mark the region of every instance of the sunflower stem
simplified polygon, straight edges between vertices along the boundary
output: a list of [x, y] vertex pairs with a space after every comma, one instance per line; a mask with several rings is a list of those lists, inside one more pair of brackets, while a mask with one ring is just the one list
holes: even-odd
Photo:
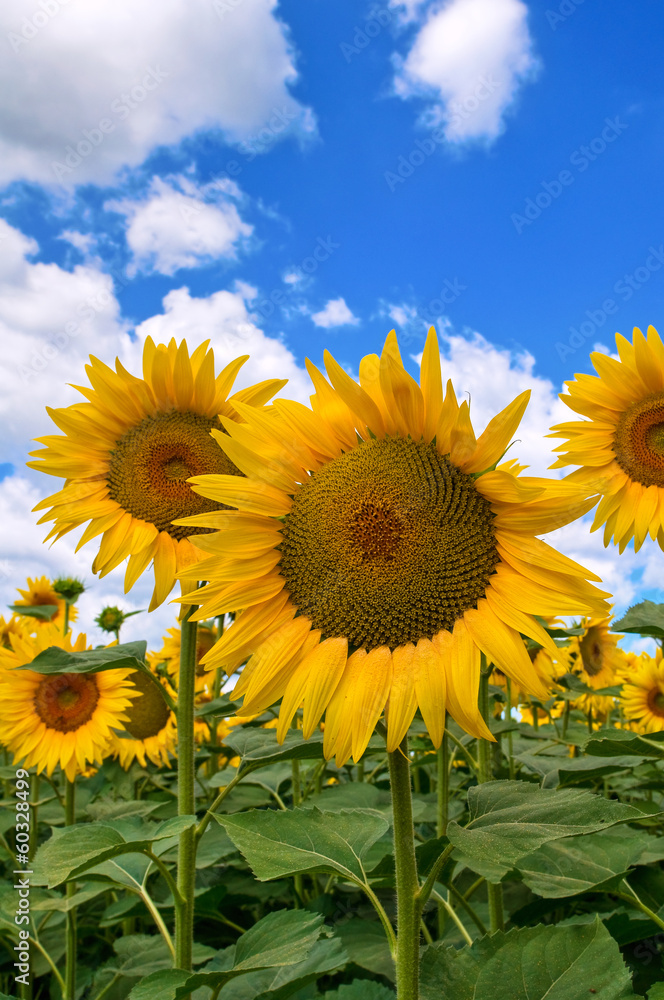
[[[66, 956], [64, 1000], [74, 1000], [76, 992], [77, 931], [76, 911], [73, 907], [66, 912]], [[76, 788], [75, 781], [65, 778], [65, 826], [67, 827], [75, 825], [76, 819], [75, 792]], [[66, 900], [72, 900], [76, 893], [76, 882], [68, 882], [66, 886]]]
[[[503, 890], [501, 883], [495, 884], [487, 881], [487, 891], [491, 933], [504, 929]], [[492, 748], [488, 740], [482, 738], [479, 742], [478, 753], [480, 765], [478, 779], [481, 784], [495, 779], [492, 772]], [[479, 689], [479, 710], [488, 726], [490, 716], [489, 705], [489, 671], [486, 665], [484, 654], [482, 654], [482, 666]]]
[[410, 770], [407, 735], [399, 747], [388, 755], [393, 815], [394, 847], [397, 900], [397, 929], [396, 974], [397, 1000], [419, 1000], [419, 949], [421, 908], [418, 897], [419, 887], [415, 853]]
[[[291, 763], [292, 769], [292, 804], [294, 809], [300, 806], [301, 802], [301, 786], [299, 760], [293, 759]], [[294, 875], [294, 884], [296, 895], [296, 908], [305, 904], [303, 876], [301, 872]]]
[[[437, 751], [437, 782], [436, 786], [437, 802], [437, 816], [436, 833], [439, 838], [446, 834], [449, 810], [449, 747], [446, 730], [444, 732], [441, 744]], [[445, 908], [442, 902], [438, 903], [438, 938], [442, 937], [445, 920]]]
[[[189, 620], [196, 607], [189, 604], [182, 619], [177, 719], [178, 729], [178, 815], [195, 815], [195, 751], [194, 728], [196, 650], [197, 623]], [[180, 833], [178, 856], [177, 884], [180, 900], [175, 900], [175, 914], [176, 968], [192, 971], [196, 842], [195, 828], [191, 827]]]

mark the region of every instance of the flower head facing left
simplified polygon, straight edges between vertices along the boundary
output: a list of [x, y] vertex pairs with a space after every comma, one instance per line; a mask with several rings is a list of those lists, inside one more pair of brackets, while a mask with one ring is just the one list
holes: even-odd
[[204, 342], [190, 355], [186, 342], [155, 345], [149, 336], [143, 348], [143, 379], [131, 375], [117, 359], [115, 371], [92, 356], [87, 371], [91, 387], [77, 387], [88, 401], [48, 412], [63, 434], [38, 439], [45, 447], [33, 453], [38, 459], [29, 466], [66, 480], [63, 489], [39, 503], [34, 510], [47, 510], [39, 522], [55, 521], [48, 538], [58, 538], [88, 521], [77, 547], [102, 536], [92, 569], [102, 577], [129, 557], [125, 578], [127, 592], [152, 562], [156, 581], [149, 610], [159, 606], [172, 590], [176, 575], [201, 557], [194, 537], [209, 530], [205, 528], [183, 529], [172, 522], [190, 514], [221, 509], [221, 504], [195, 494], [188, 483], [189, 477], [208, 473], [242, 475], [211, 434], [221, 432], [220, 415], [237, 420], [236, 401], [261, 405], [286, 383], [272, 379], [228, 396], [245, 357], [237, 358], [215, 377], [213, 353]]

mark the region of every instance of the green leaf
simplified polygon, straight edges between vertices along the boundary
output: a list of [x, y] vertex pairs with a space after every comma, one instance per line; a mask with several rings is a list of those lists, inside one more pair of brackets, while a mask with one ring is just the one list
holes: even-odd
[[589, 737], [583, 748], [586, 754], [593, 756], [608, 757], [615, 755], [628, 755], [654, 759], [664, 759], [664, 731], [643, 735], [624, 730], [609, 730], [600, 730]]
[[213, 699], [211, 701], [196, 707], [195, 714], [197, 718], [205, 718], [209, 716], [215, 716], [226, 717], [234, 714], [238, 707], [237, 703], [232, 701], [227, 695], [222, 695], [221, 697]]
[[53, 887], [71, 878], [76, 878], [100, 863], [123, 854], [148, 850], [154, 842], [177, 836], [183, 830], [196, 824], [196, 816], [184, 816], [174, 818], [161, 823], [99, 822], [69, 827], [54, 833], [50, 840], [40, 847], [35, 857], [33, 880], [34, 884], [46, 884]]
[[275, 731], [256, 728], [238, 728], [232, 730], [224, 740], [223, 746], [228, 747], [237, 755], [241, 757], [241, 770], [252, 764], [268, 764], [283, 760], [304, 759], [323, 759], [323, 734], [319, 732], [313, 734], [311, 738], [305, 741], [300, 730], [291, 731], [281, 745], [277, 743]]
[[316, 982], [324, 975], [336, 972], [348, 962], [347, 956], [340, 941], [333, 938], [316, 942], [305, 960], [291, 966], [250, 972], [234, 979], [225, 986], [220, 996], [222, 1000], [284, 1000], [299, 992], [308, 985]]
[[664, 982], [660, 982], [652, 985], [649, 989], [647, 995], [647, 1000], [664, 1000]]
[[376, 975], [383, 975], [394, 981], [395, 969], [389, 946], [384, 929], [380, 923], [353, 917], [345, 923], [335, 926], [335, 933], [343, 943], [350, 961]]
[[518, 861], [516, 866], [526, 884], [535, 893], [546, 898], [567, 897], [591, 890], [609, 892], [616, 890], [633, 865], [637, 864], [644, 849], [644, 840], [650, 840], [647, 834], [631, 830], [629, 838], [615, 833], [597, 833], [550, 842]]
[[362, 862], [369, 848], [387, 831], [389, 824], [386, 818], [374, 810], [353, 810], [325, 813], [315, 807], [311, 809], [300, 808], [287, 811], [255, 811], [233, 816], [215, 816], [247, 861], [258, 879], [264, 881], [300, 872], [316, 872], [335, 873], [356, 883], [365, 884], [366, 876]]
[[628, 755], [610, 757], [600, 762], [592, 757], [584, 757], [570, 758], [567, 754], [553, 755], [523, 753], [518, 755], [518, 760], [531, 770], [543, 776], [543, 787], [564, 787], [595, 779], [627, 769], [633, 768], [639, 761]]
[[[257, 970], [296, 967], [307, 960], [316, 947], [322, 924], [322, 916], [301, 910], [281, 910], [268, 915], [243, 934], [235, 945], [225, 949], [202, 971], [192, 975], [177, 969], [152, 973], [135, 986], [130, 995], [131, 1000], [181, 1000], [202, 986], [216, 990], [227, 984], [232, 978]], [[339, 948], [335, 947], [334, 969], [345, 960]], [[314, 977], [321, 973], [311, 970]], [[286, 991], [282, 996], [291, 995]]]
[[321, 1000], [395, 1000], [395, 993], [383, 985], [369, 980], [355, 980], [351, 983], [340, 986], [338, 990], [328, 991], [322, 996]]
[[69, 652], [56, 646], [52, 646], [41, 652], [32, 662], [16, 669], [29, 669], [45, 674], [76, 673], [87, 673], [120, 668], [145, 669], [145, 659], [147, 643], [142, 640], [124, 644], [79, 652]]
[[10, 605], [9, 608], [13, 614], [36, 618], [40, 620], [51, 621], [59, 609], [58, 605]]
[[469, 947], [458, 950], [436, 944], [424, 949], [421, 968], [421, 1000], [439, 1000], [443, 997], [465, 1000], [588, 1000], [624, 1000], [637, 996], [632, 991], [630, 974], [622, 959], [618, 946], [597, 917], [593, 923], [573, 926], [543, 925], [484, 936]]
[[611, 630], [617, 632], [636, 634], [655, 638], [659, 640], [664, 639], [664, 605], [655, 603], [649, 600], [645, 600], [629, 609], [621, 620], [612, 624]]
[[471, 820], [464, 829], [454, 820], [448, 826], [447, 837], [462, 852], [464, 864], [492, 881], [497, 881], [522, 857], [549, 841], [580, 834], [599, 831], [617, 823], [640, 819], [641, 810], [584, 790], [568, 789], [557, 790], [540, 788], [533, 784], [521, 781], [493, 781], [469, 788], [468, 804]]

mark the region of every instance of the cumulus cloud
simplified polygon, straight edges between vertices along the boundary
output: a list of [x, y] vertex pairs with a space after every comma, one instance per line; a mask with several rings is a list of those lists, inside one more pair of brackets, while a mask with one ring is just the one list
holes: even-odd
[[[129, 371], [140, 375], [143, 344], [149, 334], [159, 341], [187, 338], [190, 348], [209, 338], [214, 346], [217, 371], [240, 355], [251, 355], [236, 380], [236, 389], [269, 378], [290, 378], [286, 394], [306, 403], [310, 391], [309, 380], [283, 341], [264, 335], [251, 308], [258, 291], [244, 282], [205, 298], [194, 298], [185, 287], [171, 291], [163, 300], [163, 312], [142, 322], [132, 335], [122, 319], [110, 276], [89, 265], [79, 265], [69, 272], [54, 264], [34, 263], [30, 258], [39, 250], [35, 241], [0, 221], [0, 336], [4, 348], [0, 372], [0, 433], [3, 443], [0, 463], [11, 463], [16, 471], [0, 481], [0, 604], [12, 604], [26, 576], [73, 574], [85, 577], [92, 588], [81, 602], [81, 620], [90, 623], [103, 604], [115, 604], [128, 610], [148, 607], [151, 589], [147, 577], [125, 598], [122, 566], [100, 582], [89, 571], [95, 551], [95, 541], [75, 553], [78, 529], [49, 548], [42, 543], [49, 526], [36, 524], [39, 515], [30, 512], [38, 501], [60, 488], [62, 481], [24, 468], [33, 437], [57, 432], [45, 411], [45, 406], [66, 406], [83, 398], [67, 383], [86, 384], [84, 366], [91, 352], [111, 366], [118, 355]], [[175, 609], [169, 605], [151, 615], [130, 618], [123, 636], [128, 640], [146, 633], [152, 645], [156, 645], [165, 628], [174, 623]], [[99, 631], [89, 628], [93, 642], [103, 641]]]
[[[548, 468], [555, 459], [552, 449], [556, 443], [545, 437], [552, 424], [568, 418], [569, 410], [558, 398], [553, 382], [535, 373], [535, 357], [526, 350], [516, 352], [495, 346], [477, 332], [470, 332], [463, 336], [448, 330], [439, 333], [443, 379], [451, 379], [458, 397], [467, 393], [470, 398], [471, 417], [477, 434], [482, 431], [491, 418], [522, 392], [529, 389], [531, 393], [529, 405], [516, 436], [518, 440], [509, 453], [530, 466], [529, 475], [550, 475]], [[422, 357], [419, 353], [414, 359], [419, 363]]]
[[108, 202], [105, 207], [127, 216], [126, 240], [134, 258], [128, 273], [155, 271], [170, 276], [182, 268], [193, 268], [222, 258], [235, 259], [254, 229], [242, 220], [235, 203], [241, 194], [236, 185], [228, 179], [201, 186], [184, 176], [180, 175], [163, 179], [155, 176], [145, 197], [140, 200], [125, 199]]
[[[404, 59], [396, 58], [395, 90], [402, 98], [423, 97], [431, 102], [425, 117], [426, 124], [442, 126], [446, 139], [452, 143], [463, 143], [470, 140], [493, 141], [503, 132], [505, 115], [513, 103], [521, 86], [535, 75], [538, 66], [527, 24], [528, 9], [522, 0], [450, 0], [429, 7], [410, 50]], [[405, 4], [406, 17], [412, 17], [418, 4]]]
[[329, 299], [321, 311], [311, 314], [311, 318], [316, 326], [324, 328], [331, 328], [346, 325], [358, 325], [360, 321], [358, 317], [355, 316], [347, 305], [343, 297], [330, 300]]
[[109, 182], [120, 167], [139, 165], [156, 146], [174, 144], [200, 130], [220, 130], [228, 141], [250, 143], [254, 154], [267, 148], [261, 136], [269, 135], [269, 145], [287, 133], [312, 131], [313, 115], [293, 98], [288, 88], [297, 78], [293, 51], [286, 28], [276, 15], [277, 0], [246, 0], [232, 4], [226, 0], [166, 0], [157, 7], [125, 0], [97, 0], [93, 3], [51, 2], [21, 9], [11, 3], [0, 6], [0, 30], [6, 50], [0, 65], [0, 183], [18, 179], [69, 185]]
[[3, 348], [0, 370], [0, 429], [3, 439], [5, 460], [22, 462], [25, 458], [24, 450], [31, 437], [48, 432], [44, 405], [64, 406], [81, 398], [67, 383], [84, 379], [84, 366], [90, 353], [111, 354], [128, 327], [121, 318], [111, 276], [90, 265], [79, 265], [69, 272], [53, 263], [33, 263], [29, 258], [39, 250], [35, 242], [0, 219], [0, 338]]

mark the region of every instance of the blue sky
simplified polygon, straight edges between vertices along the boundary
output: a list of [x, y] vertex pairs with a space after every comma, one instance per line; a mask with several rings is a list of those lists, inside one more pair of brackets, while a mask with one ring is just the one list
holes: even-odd
[[[0, 589], [6, 602], [27, 574], [78, 572], [91, 581], [92, 548], [75, 554], [69, 541], [46, 550], [29, 507], [56, 486], [23, 467], [32, 436], [51, 432], [43, 407], [75, 401], [67, 381], [81, 382], [88, 352], [111, 364], [117, 354], [136, 371], [143, 337], [211, 339], [220, 363], [250, 352], [245, 378], [290, 377], [290, 394], [306, 399], [305, 356], [320, 364], [326, 346], [352, 372], [395, 326], [413, 375], [429, 324], [437, 324], [447, 371], [459, 392], [469, 391], [478, 426], [523, 388], [533, 387], [533, 404], [523, 423], [519, 453], [541, 474], [550, 462], [550, 444], [543, 437], [551, 423], [567, 416], [556, 395], [576, 371], [590, 371], [590, 350], [613, 351], [613, 333], [658, 323], [664, 282], [663, 89], [659, 65], [664, 12], [655, 0], [613, 10], [591, 1], [411, 0], [370, 5], [346, 0], [169, 0], [156, 15], [125, 0], [99, 0], [93, 5], [36, 0], [34, 4], [8, 4], [0, 14], [0, 250], [0, 328], [5, 346], [0, 377], [4, 448], [0, 456]], [[602, 574], [620, 610], [643, 594], [664, 600], [657, 587], [660, 550], [653, 545], [620, 558], [581, 522], [559, 533], [559, 547]], [[93, 585], [82, 610], [92, 616], [104, 601], [144, 607], [141, 588], [124, 597], [119, 573]], [[165, 608], [148, 627], [156, 635], [173, 612]]]

